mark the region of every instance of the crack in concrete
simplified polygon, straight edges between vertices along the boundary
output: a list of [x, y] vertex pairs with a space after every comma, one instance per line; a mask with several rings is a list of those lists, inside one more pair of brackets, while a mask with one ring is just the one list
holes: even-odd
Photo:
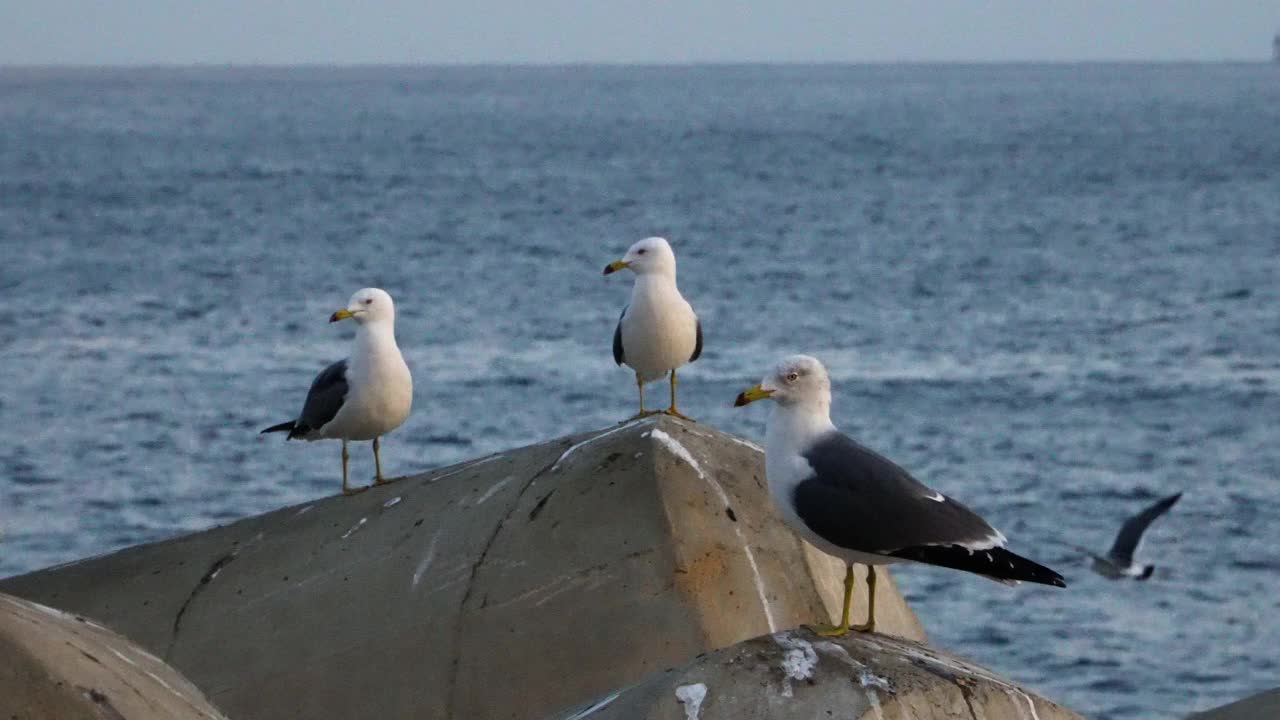
[[89, 688], [77, 685], [77, 689], [98, 708], [101, 714], [108, 720], [126, 720], [125, 716], [115, 707], [106, 693], [96, 688]]
[[164, 655], [166, 662], [170, 659], [180, 631], [182, 619], [193, 602], [219, 572], [223, 568], [237, 557], [239, 550], [236, 549], [217, 558], [193, 588], [174, 617], [170, 639]]
[[966, 683], [959, 678], [950, 678], [958, 688], [973, 720], [982, 720], [979, 716], [972, 702], [971, 693], [971, 689], [967, 687]]
[[502, 530], [519, 507], [524, 496], [537, 479], [557, 466], [563, 457], [562, 453], [556, 460], [548, 463], [532, 475], [522, 485], [507, 512], [496, 525], [481, 551], [476, 561], [472, 564], [463, 597], [459, 605], [459, 616], [455, 625], [454, 639], [453, 643], [454, 655], [451, 671], [446, 717], [455, 717], [457, 685], [461, 654], [458, 650], [464, 620], [462, 615], [466, 610], [474, 589], [475, 578]]
[[539, 499], [529, 514], [529, 520], [533, 522], [541, 512], [550, 498], [554, 494], [555, 490], [554, 488]]

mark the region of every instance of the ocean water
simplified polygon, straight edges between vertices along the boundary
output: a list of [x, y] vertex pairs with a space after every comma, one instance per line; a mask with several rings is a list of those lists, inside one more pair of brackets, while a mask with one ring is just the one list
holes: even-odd
[[[398, 336], [416, 376], [415, 414], [383, 444], [388, 472], [409, 473], [618, 421], [634, 411], [634, 383], [610, 358], [611, 333], [631, 280], [599, 273], [636, 238], [669, 236], [679, 256], [681, 286], [703, 319], [706, 352], [682, 377], [682, 407], [703, 422], [753, 439], [763, 437], [764, 410], [733, 410], [732, 399], [786, 352], [815, 353], [833, 372], [837, 424], [991, 519], [1017, 550], [1063, 571], [1071, 588], [1007, 587], [954, 572], [914, 566], [896, 574], [934, 639], [1095, 718], [1172, 718], [1277, 684], [1280, 679], [1280, 289], [1280, 68], [1263, 65], [670, 67], [71, 70], [0, 70], [0, 428], [0, 577], [174, 535], [338, 491], [338, 445], [289, 443], [256, 430], [294, 416], [315, 372], [344, 353], [353, 328], [325, 322], [357, 287], [384, 286], [398, 300]], [[1092, 575], [1071, 544], [1106, 549], [1124, 516], [1177, 489], [1184, 500], [1153, 528], [1140, 552], [1161, 567], [1149, 583], [1114, 583]], [[353, 450], [355, 477], [373, 474], [367, 445]]]

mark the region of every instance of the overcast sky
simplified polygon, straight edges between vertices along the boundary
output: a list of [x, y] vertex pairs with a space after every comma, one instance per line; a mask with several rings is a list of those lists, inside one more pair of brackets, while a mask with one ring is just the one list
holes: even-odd
[[805, 62], [1088, 60], [1257, 60], [1269, 58], [1271, 37], [1280, 27], [1280, 0], [663, 0], [0, 0], [0, 64], [245, 64], [657, 62], [662, 63], [746, 61]]

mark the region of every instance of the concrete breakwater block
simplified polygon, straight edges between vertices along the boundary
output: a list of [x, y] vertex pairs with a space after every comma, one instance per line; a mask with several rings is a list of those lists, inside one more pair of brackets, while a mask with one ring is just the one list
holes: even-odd
[[1189, 715], [1188, 720], [1275, 720], [1280, 717], [1280, 688], [1273, 688], [1222, 706]]
[[192, 683], [163, 661], [92, 620], [7, 595], [0, 595], [0, 718], [14, 720], [226, 720]]
[[[311, 717], [374, 718], [536, 718], [753, 637], [837, 617], [841, 598], [842, 564], [805, 545], [775, 517], [766, 491], [762, 452], [754, 445], [704, 426], [656, 417], [521, 448], [411, 477], [350, 497], [334, 497], [261, 515], [211, 530], [0, 581], [1, 591], [98, 619], [181, 670], [235, 720]], [[922, 627], [885, 573], [877, 591], [877, 621], [882, 632], [923, 640]], [[865, 609], [864, 584], [859, 580], [854, 615]]]
[[700, 656], [683, 666], [655, 674], [633, 686], [613, 692], [552, 716], [555, 720], [812, 720], [816, 718], [910, 718], [914, 720], [1079, 720], [1081, 716], [1013, 684], [968, 661], [917, 643], [881, 635], [852, 633], [840, 638], [823, 638], [803, 628], [756, 638]]

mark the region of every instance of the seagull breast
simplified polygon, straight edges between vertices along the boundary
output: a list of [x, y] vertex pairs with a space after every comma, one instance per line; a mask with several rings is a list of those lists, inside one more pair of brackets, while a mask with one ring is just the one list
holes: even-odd
[[674, 283], [660, 278], [638, 277], [631, 302], [621, 321], [621, 340], [626, 364], [636, 371], [646, 381], [656, 379], [689, 362], [694, 353], [697, 340], [697, 318], [691, 306], [680, 294]]

